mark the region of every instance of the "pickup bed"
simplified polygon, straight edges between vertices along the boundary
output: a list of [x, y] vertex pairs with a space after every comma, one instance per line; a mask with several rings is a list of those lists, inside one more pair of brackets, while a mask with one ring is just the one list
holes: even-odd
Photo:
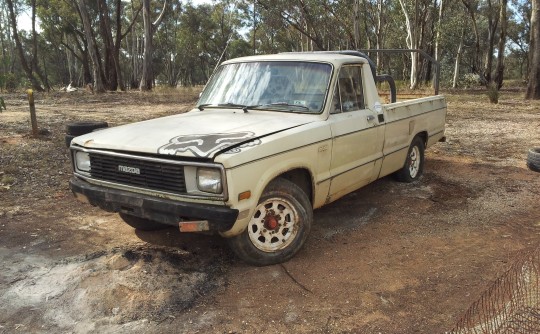
[[444, 138], [446, 103], [442, 95], [382, 105], [377, 91], [375, 71], [368, 58], [357, 52], [306, 52], [239, 58], [224, 62], [216, 71], [203, 91], [195, 108], [187, 113], [91, 132], [73, 139], [70, 148], [73, 163], [74, 175], [69, 184], [77, 199], [119, 214], [125, 222], [138, 229], [154, 229], [173, 224], [186, 232], [215, 231], [227, 238], [232, 249], [242, 260], [255, 265], [267, 265], [287, 261], [299, 251], [307, 238], [313, 222], [313, 210], [331, 202], [373, 181], [393, 173], [399, 181], [412, 182], [421, 177], [424, 166], [424, 150]]

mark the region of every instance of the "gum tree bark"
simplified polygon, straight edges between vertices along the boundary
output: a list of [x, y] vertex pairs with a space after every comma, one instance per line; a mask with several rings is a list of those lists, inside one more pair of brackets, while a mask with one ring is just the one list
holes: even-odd
[[530, 59], [530, 66], [526, 99], [540, 99], [540, 0], [532, 0], [532, 7], [530, 27]]
[[142, 76], [140, 81], [139, 88], [142, 91], [148, 91], [152, 89], [153, 75], [152, 61], [153, 49], [153, 35], [155, 31], [161, 22], [165, 13], [167, 4], [167, 0], [165, 0], [163, 10], [157, 19], [153, 24], [151, 21], [150, 0], [143, 0], [143, 14], [144, 36], [144, 42], [143, 63]]
[[100, 73], [100, 68], [99, 59], [96, 50], [95, 46], [93, 33], [88, 13], [86, 6], [85, 0], [78, 0], [78, 4], [81, 17], [83, 22], [84, 30], [86, 38], [88, 45], [88, 50], [92, 63], [93, 71], [93, 75], [94, 85], [93, 90], [98, 93], [103, 93], [105, 91], [102, 79]]
[[497, 85], [497, 89], [500, 90], [503, 84], [504, 70], [505, 49], [507, 33], [507, 24], [508, 26], [507, 17], [507, 0], [500, 0], [500, 16], [499, 20], [501, 25], [500, 30], [498, 46], [498, 52], [496, 68], [494, 80]]

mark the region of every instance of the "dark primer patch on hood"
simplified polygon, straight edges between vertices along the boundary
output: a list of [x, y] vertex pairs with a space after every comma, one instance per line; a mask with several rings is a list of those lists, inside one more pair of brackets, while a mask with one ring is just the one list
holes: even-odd
[[247, 147], [257, 146], [257, 145], [261, 144], [261, 139], [272, 135], [278, 133], [291, 129], [307, 124], [308, 123], [305, 123], [276, 131], [265, 134], [258, 137], [250, 141], [242, 143], [236, 144], [220, 151], [216, 152], [215, 156], [219, 155], [220, 154], [232, 154], [241, 152], [241, 149]]
[[193, 135], [183, 135], [177, 136], [169, 140], [169, 143], [162, 146], [158, 149], [158, 154], [177, 155], [184, 152], [190, 152], [197, 157], [206, 158], [210, 157], [215, 153], [229, 148], [232, 146], [236, 146], [231, 150], [227, 151], [227, 153], [236, 153], [240, 152], [242, 148], [256, 146], [261, 144], [261, 141], [255, 137], [255, 132], [244, 131], [243, 132]]

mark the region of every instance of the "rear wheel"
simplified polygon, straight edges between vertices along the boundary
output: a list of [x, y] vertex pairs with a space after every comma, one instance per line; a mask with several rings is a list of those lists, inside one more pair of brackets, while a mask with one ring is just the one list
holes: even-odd
[[151, 220], [122, 213], [119, 213], [120, 216], [124, 221], [126, 223], [137, 230], [148, 231], [158, 230], [167, 228], [169, 225], [162, 224]]
[[394, 174], [398, 181], [410, 183], [416, 181], [422, 175], [424, 167], [424, 148], [425, 150], [424, 142], [421, 138], [417, 136], [413, 140], [409, 148], [404, 166]]
[[275, 264], [287, 261], [295, 255], [302, 247], [310, 231], [313, 218], [312, 207], [308, 197], [297, 185], [285, 179], [280, 178], [271, 182], [265, 190], [246, 229], [243, 233], [227, 240], [232, 249], [241, 259], [250, 264], [261, 266]]
[[531, 148], [528, 152], [527, 161], [527, 165], [529, 169], [536, 172], [540, 172], [540, 148]]

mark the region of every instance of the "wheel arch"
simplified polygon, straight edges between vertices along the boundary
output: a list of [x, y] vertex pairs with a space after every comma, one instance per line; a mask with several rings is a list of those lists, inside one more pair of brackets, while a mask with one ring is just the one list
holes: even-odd
[[429, 137], [427, 131], [422, 131], [418, 133], [412, 138], [411, 143], [413, 139], [414, 140], [415, 137], [417, 137], [421, 138], [424, 144], [424, 147], [426, 147], [428, 142]]
[[306, 194], [309, 199], [309, 202], [313, 205], [314, 198], [315, 194], [315, 190], [313, 184], [313, 176], [308, 168], [304, 167], [297, 167], [276, 175], [267, 182], [264, 188], [265, 190], [273, 182], [278, 179], [285, 179], [293, 183], [299, 187]]
[[278, 178], [283, 178], [295, 184], [307, 195], [309, 199], [312, 206], [314, 201], [314, 196], [313, 177], [310, 171], [306, 168], [295, 168], [290, 170], [289, 170], [280, 174], [270, 181], [271, 182]]

